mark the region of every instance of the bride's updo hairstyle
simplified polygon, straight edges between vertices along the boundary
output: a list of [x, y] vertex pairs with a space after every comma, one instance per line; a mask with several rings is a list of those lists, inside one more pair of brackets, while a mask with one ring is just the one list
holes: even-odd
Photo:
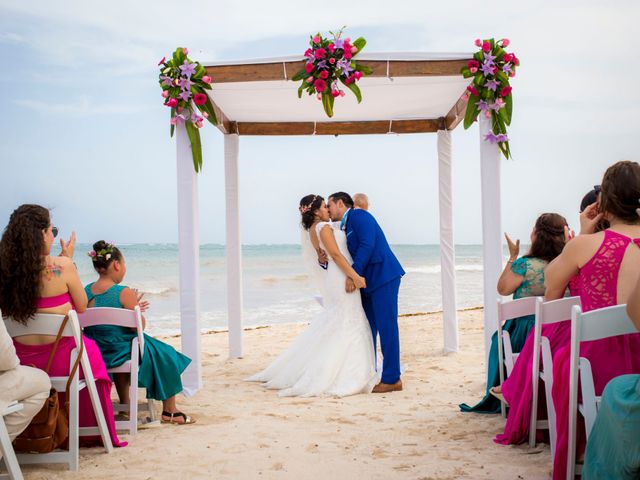
[[106, 272], [112, 262], [117, 260], [117, 261], [121, 262], [123, 257], [119, 249], [114, 245], [104, 241], [103, 239], [93, 244], [93, 250], [88, 253], [92, 260], [93, 266], [97, 273], [101, 273]]
[[619, 161], [607, 169], [602, 180], [600, 199], [600, 211], [613, 216], [626, 223], [631, 224], [637, 224], [640, 220], [635, 210], [640, 206], [638, 202], [640, 195], [640, 163], [629, 161]]
[[305, 230], [309, 230], [315, 221], [316, 219], [315, 213], [321, 206], [324, 199], [322, 196], [310, 194], [304, 197], [300, 200], [299, 209], [301, 216], [301, 223]]

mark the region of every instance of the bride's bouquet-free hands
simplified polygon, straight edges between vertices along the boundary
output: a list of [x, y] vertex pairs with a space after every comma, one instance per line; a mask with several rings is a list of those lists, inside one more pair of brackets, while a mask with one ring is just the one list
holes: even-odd
[[358, 289], [366, 288], [366, 282], [365, 278], [359, 275], [355, 275], [354, 278], [347, 277], [346, 282], [346, 289], [345, 287], [347, 293], [351, 293]]

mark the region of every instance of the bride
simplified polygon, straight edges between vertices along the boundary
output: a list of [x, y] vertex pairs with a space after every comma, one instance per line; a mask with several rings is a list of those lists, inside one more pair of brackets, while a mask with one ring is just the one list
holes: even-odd
[[345, 278], [350, 277], [358, 288], [365, 288], [365, 280], [351, 268], [352, 259], [347, 248], [346, 237], [338, 222], [331, 224], [328, 209], [323, 198], [317, 195], [306, 195], [300, 202], [299, 210], [302, 217], [302, 225], [306, 231], [303, 235], [303, 254], [321, 249], [328, 253], [328, 262], [324, 271], [314, 255], [305, 255], [306, 262], [313, 271], [312, 278], [317, 278], [321, 283], [319, 287], [323, 295], [323, 311], [318, 314], [287, 350], [280, 355], [269, 367], [247, 380], [265, 382], [265, 387], [280, 390], [279, 396], [345, 396], [361, 393], [370, 393], [379, 378], [376, 372], [372, 334], [358, 293], [345, 293]]

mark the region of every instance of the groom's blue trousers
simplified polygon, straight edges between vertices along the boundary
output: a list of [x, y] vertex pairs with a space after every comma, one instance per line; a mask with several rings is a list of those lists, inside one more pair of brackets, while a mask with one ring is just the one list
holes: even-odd
[[370, 325], [373, 337], [374, 351], [376, 351], [377, 337], [379, 333], [383, 360], [383, 368], [381, 382], [387, 384], [396, 383], [400, 378], [400, 369], [398, 319], [398, 296], [400, 284], [400, 277], [381, 286], [369, 294], [361, 293], [363, 307]]

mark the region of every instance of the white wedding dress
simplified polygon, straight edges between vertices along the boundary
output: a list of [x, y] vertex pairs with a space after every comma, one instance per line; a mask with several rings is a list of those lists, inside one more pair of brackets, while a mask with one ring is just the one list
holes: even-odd
[[[318, 278], [325, 284], [317, 286], [323, 295], [323, 310], [313, 319], [311, 323], [277, 359], [263, 371], [248, 379], [249, 381], [266, 382], [264, 387], [280, 390], [279, 396], [346, 396], [361, 393], [370, 393], [380, 376], [376, 373], [372, 335], [367, 318], [362, 307], [359, 291], [348, 294], [345, 290], [345, 275], [330, 257], [327, 271], [322, 270], [318, 265], [316, 258], [312, 255], [313, 267], [322, 273]], [[333, 229], [336, 241], [342, 253], [351, 264], [353, 260], [348, 252], [345, 233], [339, 229], [339, 223], [334, 224], [322, 222], [317, 225], [318, 237], [321, 228], [328, 224]], [[322, 248], [326, 250], [321, 241]]]

